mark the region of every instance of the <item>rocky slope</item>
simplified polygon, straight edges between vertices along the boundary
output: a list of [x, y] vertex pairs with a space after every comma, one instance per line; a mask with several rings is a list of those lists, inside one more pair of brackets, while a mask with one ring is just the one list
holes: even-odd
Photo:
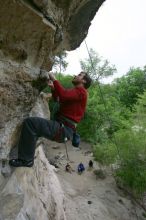
[[[103, 167], [93, 160], [93, 155], [92, 150], [90, 144], [83, 142], [82, 141], [80, 145], [81, 149], [80, 152], [73, 148], [70, 143], [67, 144], [68, 152], [69, 157], [71, 162], [70, 163], [73, 171], [70, 173], [65, 171], [65, 167], [68, 161], [66, 156], [64, 144], [55, 144], [55, 146], [53, 142], [48, 142], [45, 144], [47, 151], [47, 157], [51, 163], [55, 163], [58, 167], [57, 175], [60, 181], [65, 197], [66, 217], [70, 220], [145, 220], [145, 211], [132, 199], [127, 194], [117, 187], [111, 171], [108, 167]], [[80, 162], [84, 163], [85, 168], [85, 172], [80, 176], [77, 172], [77, 167]], [[93, 168], [89, 168], [88, 165], [89, 160], [94, 161]], [[101, 170], [103, 172], [98, 172], [98, 176], [96, 171]]]
[[17, 219], [21, 220], [33, 219], [37, 220], [52, 219], [66, 219], [64, 208], [64, 198], [59, 182], [47, 160], [40, 144], [36, 156], [36, 160], [33, 169], [23, 168], [11, 170], [8, 165], [9, 152], [17, 143], [22, 120], [29, 115], [37, 115], [42, 117], [49, 118], [49, 111], [47, 108], [47, 104], [39, 95], [40, 90], [44, 87], [42, 70], [46, 71], [51, 70], [55, 55], [63, 49], [72, 50], [79, 46], [87, 34], [90, 23], [92, 19], [104, 0], [13, 0], [0, 1], [1, 6], [0, 9], [0, 190], [0, 220], [10, 220]]

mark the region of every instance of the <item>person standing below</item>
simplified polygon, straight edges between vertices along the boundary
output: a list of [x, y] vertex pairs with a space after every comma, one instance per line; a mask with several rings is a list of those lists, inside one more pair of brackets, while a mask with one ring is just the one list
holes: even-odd
[[80, 121], [83, 117], [86, 108], [87, 100], [87, 90], [91, 84], [91, 79], [87, 73], [83, 72], [74, 77], [72, 81], [74, 88], [70, 89], [65, 89], [55, 77], [51, 72], [49, 75], [50, 81], [49, 79], [48, 84], [52, 91], [53, 98], [59, 100], [60, 107], [57, 116], [56, 120], [48, 120], [43, 118], [37, 117], [29, 117], [24, 120], [18, 145], [18, 159], [11, 159], [9, 162], [10, 166], [19, 167], [23, 166], [28, 167], [32, 167], [34, 163], [34, 157], [35, 153], [36, 143], [39, 137], [43, 137], [57, 142], [63, 143], [65, 136], [68, 140], [72, 140], [74, 131], [76, 133], [76, 126]]

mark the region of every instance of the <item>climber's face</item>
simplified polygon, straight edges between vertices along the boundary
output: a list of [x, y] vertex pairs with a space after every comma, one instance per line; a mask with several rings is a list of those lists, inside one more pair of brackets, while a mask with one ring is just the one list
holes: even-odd
[[85, 73], [81, 73], [83, 72], [79, 73], [78, 75], [74, 76], [73, 81], [72, 79], [72, 83], [76, 86], [82, 84], [84, 84], [84, 79]]

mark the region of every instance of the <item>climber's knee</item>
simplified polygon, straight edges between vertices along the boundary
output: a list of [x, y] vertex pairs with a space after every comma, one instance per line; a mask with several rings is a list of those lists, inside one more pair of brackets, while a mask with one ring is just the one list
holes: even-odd
[[28, 117], [24, 119], [23, 122], [24, 124], [29, 122], [30, 121], [30, 117]]
[[28, 117], [24, 119], [23, 124], [27, 124], [31, 123], [31, 124], [35, 122], [36, 118], [34, 117]]

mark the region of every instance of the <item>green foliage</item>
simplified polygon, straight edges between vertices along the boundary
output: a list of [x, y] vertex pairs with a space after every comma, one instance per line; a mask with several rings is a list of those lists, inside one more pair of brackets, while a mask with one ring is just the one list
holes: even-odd
[[146, 188], [146, 155], [145, 140], [146, 132], [144, 131], [143, 131], [123, 130], [125, 131], [121, 131], [116, 134], [116, 139], [120, 153], [120, 159], [121, 163], [119, 169], [116, 170], [116, 175], [123, 185], [129, 188], [136, 195], [142, 195], [144, 192]]
[[93, 147], [93, 151], [95, 159], [96, 160], [103, 165], [107, 165], [111, 164], [116, 160], [117, 154], [117, 150], [115, 145], [111, 142], [106, 142], [101, 144], [99, 143], [100, 144], [95, 144]]
[[[117, 168], [115, 171], [115, 175], [119, 182], [130, 190], [137, 196], [141, 196], [145, 192], [146, 186], [146, 146], [145, 148], [146, 142], [146, 107], [145, 109], [146, 101], [146, 92], [140, 96], [138, 101], [135, 107], [135, 111], [133, 114], [133, 122], [129, 128], [125, 129], [121, 129], [114, 133], [114, 137], [113, 142], [115, 144], [111, 144], [110, 140], [103, 144], [96, 144], [94, 147], [94, 154], [96, 159], [103, 164], [110, 164], [114, 163], [117, 164]], [[141, 118], [140, 112], [142, 112], [142, 116]]]
[[80, 64], [83, 71], [87, 72], [92, 78], [93, 79], [96, 81], [100, 80], [102, 78], [113, 75], [114, 72], [116, 72], [116, 69], [114, 65], [110, 65], [109, 61], [104, 59], [98, 55], [98, 53], [92, 49], [89, 50], [90, 56], [90, 57], [84, 60], [80, 60]]
[[[116, 169], [115, 170], [115, 174], [114, 174], [119, 183], [133, 192], [134, 193], [136, 197], [141, 195], [145, 192], [146, 186], [146, 156], [145, 139], [146, 133], [145, 131], [141, 132], [142, 131], [136, 132], [129, 129], [127, 130], [122, 130], [118, 131], [115, 135], [115, 139], [112, 143], [108, 141], [108, 142], [102, 144], [98, 144], [94, 145], [94, 156], [97, 161], [104, 165], [115, 164]], [[115, 141], [116, 139], [116, 143], [114, 143]]]
[[146, 88], [146, 67], [142, 68], [144, 69], [136, 68], [131, 68], [129, 72], [124, 76], [120, 78], [115, 80], [117, 93], [120, 102], [127, 107], [128, 107], [131, 109], [136, 102], [138, 98], [138, 95], [143, 93]]
[[100, 143], [107, 141], [108, 138], [111, 137], [114, 132], [122, 128], [127, 128], [129, 125], [129, 121], [126, 119], [130, 118], [130, 112], [125, 106], [121, 105], [121, 104], [116, 97], [115, 92], [112, 85], [101, 85], [102, 92], [104, 96], [104, 101], [106, 104], [106, 109], [101, 96], [98, 85], [97, 83], [94, 83], [92, 87], [89, 90], [89, 96], [86, 113], [85, 112], [84, 120], [79, 124], [78, 129], [80, 133], [84, 138], [85, 139], [93, 143], [99, 142]]
[[139, 98], [136, 105], [134, 107], [134, 114], [133, 112], [134, 122], [135, 126], [138, 125], [138, 129], [140, 130], [142, 129], [146, 129], [146, 91], [142, 94], [144, 95], [139, 95]]

